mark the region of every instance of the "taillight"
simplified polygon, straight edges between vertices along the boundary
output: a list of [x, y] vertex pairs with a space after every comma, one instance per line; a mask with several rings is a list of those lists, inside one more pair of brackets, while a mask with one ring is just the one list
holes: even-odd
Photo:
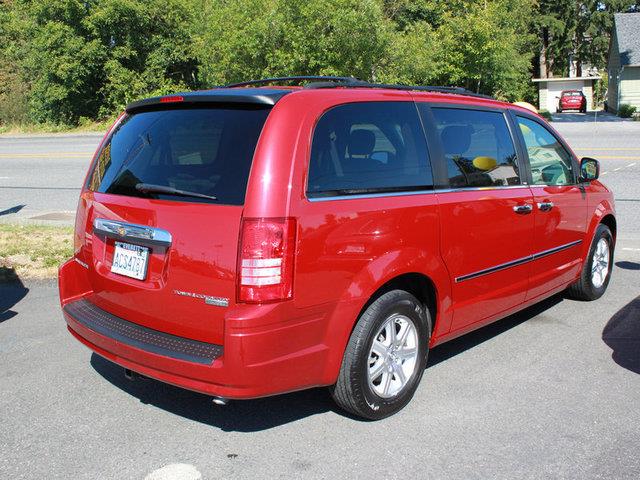
[[238, 258], [238, 302], [261, 303], [290, 299], [293, 293], [293, 278], [295, 247], [296, 223], [294, 218], [247, 218], [242, 221], [240, 242]]
[[184, 98], [181, 96], [175, 95], [177, 96], [168, 96], [160, 98], [160, 103], [166, 103], [183, 102]]

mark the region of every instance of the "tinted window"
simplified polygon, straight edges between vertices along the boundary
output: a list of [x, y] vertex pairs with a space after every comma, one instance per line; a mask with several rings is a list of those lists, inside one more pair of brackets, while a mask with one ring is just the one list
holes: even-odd
[[204, 109], [176, 109], [138, 113], [124, 119], [106, 143], [100, 154], [88, 187], [98, 192], [140, 197], [182, 201], [209, 202], [214, 200], [139, 191], [135, 186], [141, 184], [152, 184], [217, 197], [215, 203], [239, 205], [243, 203], [250, 169], [256, 144], [269, 111], [268, 109], [208, 108]]
[[532, 185], [563, 185], [575, 183], [571, 155], [559, 142], [555, 136], [539, 123], [522, 117], [516, 117], [524, 139], [531, 167]]
[[432, 110], [443, 149], [449, 180], [450, 187], [477, 187], [519, 185], [520, 180], [515, 149], [503, 113], [474, 110], [434, 108]]
[[424, 137], [415, 105], [409, 102], [371, 102], [342, 105], [334, 108], [323, 115], [315, 128], [309, 167], [308, 188], [309, 197], [391, 191], [400, 191], [432, 188], [432, 176]]

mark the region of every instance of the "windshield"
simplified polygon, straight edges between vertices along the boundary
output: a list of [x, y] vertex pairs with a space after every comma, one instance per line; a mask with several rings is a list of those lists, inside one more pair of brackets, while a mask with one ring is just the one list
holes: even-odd
[[[255, 148], [270, 108], [214, 108], [208, 107], [149, 111], [125, 117], [111, 135], [100, 152], [89, 182], [89, 188], [96, 192], [166, 200], [238, 205], [243, 204], [250, 169]], [[195, 193], [195, 195], [177, 195], [170, 190]], [[152, 185], [160, 188], [136, 188], [140, 184]]]

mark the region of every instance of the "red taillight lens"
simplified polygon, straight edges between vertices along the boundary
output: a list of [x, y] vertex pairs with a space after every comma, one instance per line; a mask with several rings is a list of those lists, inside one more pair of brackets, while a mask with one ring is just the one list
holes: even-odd
[[160, 103], [167, 103], [180, 102], [184, 101], [184, 98], [181, 96], [168, 96], [160, 98]]
[[295, 249], [296, 221], [291, 218], [261, 218], [257, 219], [243, 219], [241, 229], [241, 235], [238, 259], [238, 302], [261, 303], [290, 299], [293, 293], [293, 276]]

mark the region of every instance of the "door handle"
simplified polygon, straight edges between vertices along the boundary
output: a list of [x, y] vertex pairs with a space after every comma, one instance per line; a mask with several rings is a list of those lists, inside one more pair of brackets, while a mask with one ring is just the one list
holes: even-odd
[[540, 211], [546, 212], [551, 210], [554, 206], [553, 202], [552, 202], [546, 201], [548, 202], [541, 202], [537, 203], [537, 206]]
[[526, 214], [531, 213], [532, 209], [533, 210], [532, 206], [528, 204], [523, 204], [525, 205], [517, 205], [513, 207], [514, 212], [518, 214]]

